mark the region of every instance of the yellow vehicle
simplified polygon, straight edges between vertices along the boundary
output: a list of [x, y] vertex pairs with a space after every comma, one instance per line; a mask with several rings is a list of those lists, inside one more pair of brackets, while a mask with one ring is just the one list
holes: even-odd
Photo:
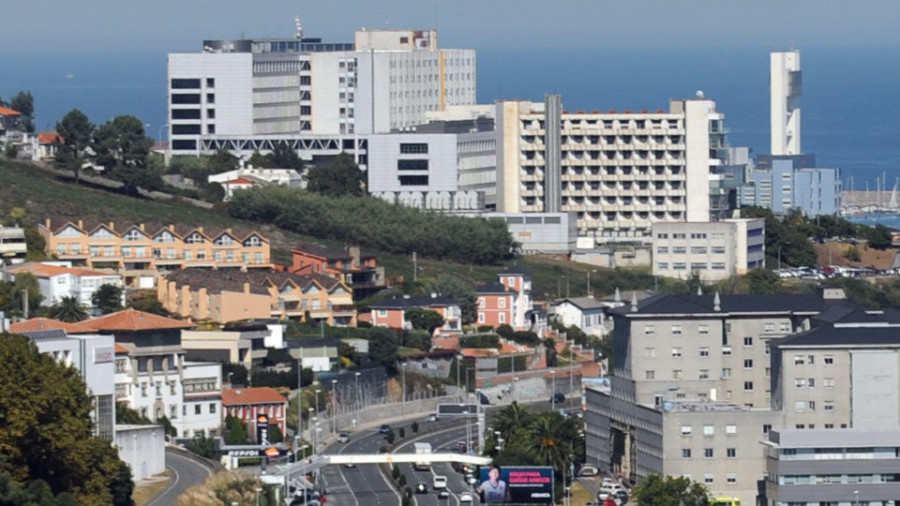
[[739, 498], [735, 497], [715, 497], [712, 502], [712, 506], [740, 506], [741, 502]]

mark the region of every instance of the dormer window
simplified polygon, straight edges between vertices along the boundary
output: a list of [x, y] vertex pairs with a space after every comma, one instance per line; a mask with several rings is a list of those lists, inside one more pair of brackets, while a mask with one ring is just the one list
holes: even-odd
[[127, 241], [138, 241], [143, 240], [145, 236], [137, 230], [133, 229], [125, 233], [124, 238]]

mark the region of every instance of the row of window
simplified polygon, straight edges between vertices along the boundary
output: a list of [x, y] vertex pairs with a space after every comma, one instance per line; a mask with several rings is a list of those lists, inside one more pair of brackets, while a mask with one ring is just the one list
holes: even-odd
[[[151, 239], [148, 235], [137, 229], [133, 228], [122, 234], [121, 238], [126, 241], [131, 242], [145, 241]], [[90, 234], [89, 238], [97, 240], [115, 239], [117, 236], [107, 228], [102, 227]], [[165, 243], [175, 242], [175, 236], [171, 233], [167, 231], [163, 231], [152, 237], [152, 242]], [[233, 237], [225, 233], [215, 238], [213, 241], [214, 245], [226, 246], [238, 243]], [[82, 236], [81, 232], [73, 227], [68, 227], [57, 236], [60, 238], [76, 238]], [[184, 238], [184, 242], [190, 244], [198, 244], [205, 243], [206, 240], [204, 236], [196, 232]], [[262, 245], [262, 241], [258, 236], [254, 235], [243, 241], [243, 246], [254, 247]]]
[[689, 235], [691, 239], [707, 239], [708, 237], [714, 239], [722, 239], [726, 238], [726, 234], [722, 232], [710, 233], [711, 234], [703, 233], [670, 233], [662, 232], [656, 234], [656, 239], [667, 239], [671, 237], [673, 239], [686, 239]]
[[[120, 249], [121, 258], [156, 259], [182, 259], [190, 261], [195, 259], [194, 251], [186, 249], [182, 251], [181, 256], [177, 255], [174, 248], [168, 248], [164, 256], [160, 249], [150, 249], [150, 256], [144, 246], [132, 247], [123, 245]], [[217, 262], [221, 261], [232, 262], [239, 258], [245, 263], [250, 263], [259, 264], [264, 263], [263, 252], [254, 253], [252, 257], [250, 253], [242, 253], [238, 256], [235, 250], [226, 250], [223, 255], [223, 251], [213, 251], [213, 259]], [[117, 251], [115, 246], [90, 246], [89, 255], [96, 258], [109, 257], [117, 257]], [[78, 255], [82, 254], [80, 244], [70, 244], [68, 248], [63, 244], [58, 244], [57, 249], [57, 255], [69, 254]], [[207, 260], [207, 250], [196, 250], [196, 260]]]
[[[715, 433], [715, 426], [707, 424], [708, 425], [704, 425], [702, 430], [704, 436], [713, 436]], [[691, 436], [693, 432], [693, 426], [689, 425], [681, 425], [681, 436]], [[732, 424], [728, 424], [725, 428], [725, 433], [730, 436], [737, 435], [737, 426]]]
[[[808, 412], [816, 412], [816, 401], [795, 401], [795, 412], [799, 413]], [[823, 401], [823, 407], [824, 411], [829, 412], [834, 412], [834, 401]]]
[[[814, 355], [803, 356], [797, 355], [795, 359], [795, 364], [800, 365], [807, 363], [813, 364]], [[763, 333], [768, 334], [775, 333], [776, 326], [775, 322], [765, 322]], [[684, 327], [680, 324], [674, 324], [670, 326], [672, 335], [682, 335]], [[699, 335], [709, 335], [709, 324], [698, 324], [697, 331]], [[656, 334], [656, 325], [644, 325], [644, 335], [650, 336]], [[780, 333], [789, 333], [791, 330], [790, 322], [780, 322], [779, 327]], [[744, 346], [753, 346], [753, 337], [744, 337]], [[725, 322], [725, 333], [731, 333], [731, 322]], [[826, 364], [833, 364], [833, 356], [828, 355], [825, 361]], [[808, 359], [810, 362], [803, 362]]]
[[[711, 269], [714, 270], [725, 270], [727, 265], [723, 262], [715, 262], [708, 264], [704, 262], [692, 262], [690, 265], [690, 270], [695, 271]], [[688, 264], [684, 262], [675, 262], [671, 264], [672, 266], [672, 270], [688, 270]], [[659, 262], [657, 265], [659, 270], [669, 270], [669, 262]]]
[[[715, 477], [714, 473], [704, 473], [704, 483], [708, 485], [715, 483]], [[737, 478], [737, 473], [726, 473], [726, 480], [727, 484], [736, 484]], [[682, 476], [689, 480], [693, 479], [691, 474], [685, 474]]]
[[[815, 387], [816, 383], [815, 378], [795, 378], [795, 387], [798, 389], [811, 389]], [[835, 384], [833, 377], [828, 377], [822, 379], [822, 386], [829, 389], [834, 388]]]
[[[704, 448], [704, 458], [710, 459], [714, 458], [714, 448]], [[682, 458], [687, 459], [692, 459], [692, 450], [689, 448], [682, 448]], [[736, 448], [726, 448], [726, 457], [730, 459], [732, 458], [736, 458]]]
[[[200, 89], [201, 85], [201, 79], [197, 78], [193, 79], [187, 78], [173, 78], [171, 81], [171, 89]], [[206, 88], [215, 88], [215, 78], [206, 78]]]
[[[710, 251], [714, 254], [724, 254], [727, 249], [723, 246], [715, 246], [708, 248], [705, 246], [693, 246], [689, 249], [691, 254], [706, 254]], [[687, 254], [687, 247], [683, 246], [676, 246], [671, 248], [671, 252], [674, 254]], [[657, 249], [657, 254], [669, 254], [669, 247], [665, 246], [659, 246]]]

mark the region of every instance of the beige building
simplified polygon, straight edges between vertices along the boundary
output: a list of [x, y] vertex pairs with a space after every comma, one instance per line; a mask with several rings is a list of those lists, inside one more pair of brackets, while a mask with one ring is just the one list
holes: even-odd
[[274, 271], [250, 270], [246, 271], [230, 270], [213, 271], [201, 269], [187, 269], [170, 273], [158, 283], [157, 296], [167, 310], [195, 321], [211, 321], [221, 323], [250, 319], [291, 319], [303, 321], [322, 321], [333, 326], [355, 326], [357, 321], [350, 288], [343, 282], [322, 274], [300, 275]]
[[270, 333], [265, 321], [248, 321], [227, 325], [223, 327], [203, 328], [181, 331], [182, 346], [185, 351], [187, 360], [236, 363], [242, 365], [249, 370], [256, 366], [260, 366], [267, 354], [265, 342]]
[[649, 235], [653, 223], [708, 221], [717, 210], [711, 202], [710, 174], [722, 162], [709, 154], [725, 145], [724, 114], [716, 111], [715, 102], [699, 94], [697, 99], [670, 101], [670, 111], [564, 112], [559, 95], [548, 95], [543, 103], [504, 101], [497, 103], [495, 116], [497, 139], [497, 211], [506, 213], [537, 212], [568, 212], [576, 214], [579, 236], [593, 238], [596, 245], [620, 242], [640, 242]]
[[699, 222], [655, 223], [652, 228], [653, 275], [686, 279], [696, 273], [704, 282], [715, 282], [737, 275], [747, 274], [748, 270], [765, 266], [765, 223], [763, 219], [730, 219], [717, 222]]
[[825, 290], [818, 294], [766, 296], [745, 295], [655, 296], [613, 310], [615, 365], [609, 394], [589, 389], [587, 393], [586, 440], [588, 462], [636, 481], [652, 472], [688, 477], [707, 486], [714, 495], [738, 496], [746, 504], [754, 504], [765, 465], [759, 442], [771, 428], [778, 428], [789, 422], [789, 413], [772, 408], [772, 348], [779, 339], [811, 329], [813, 317], [845, 302], [841, 290]]
[[48, 219], [37, 228], [45, 241], [45, 250], [48, 255], [54, 255], [61, 260], [71, 261], [74, 266], [84, 266], [95, 269], [110, 269], [124, 275], [126, 286], [152, 289], [156, 272], [195, 267], [221, 269], [271, 268], [269, 241], [257, 232], [232, 229], [214, 229], [183, 225], [158, 226], [139, 223], [88, 223], [83, 220], [72, 221]]

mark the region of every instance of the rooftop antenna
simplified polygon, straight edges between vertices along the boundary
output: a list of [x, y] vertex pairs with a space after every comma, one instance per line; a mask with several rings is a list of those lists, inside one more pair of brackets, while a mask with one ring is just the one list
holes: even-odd
[[303, 36], [303, 29], [301, 19], [299, 15], [294, 16], [295, 30], [295, 40], [302, 40]]

